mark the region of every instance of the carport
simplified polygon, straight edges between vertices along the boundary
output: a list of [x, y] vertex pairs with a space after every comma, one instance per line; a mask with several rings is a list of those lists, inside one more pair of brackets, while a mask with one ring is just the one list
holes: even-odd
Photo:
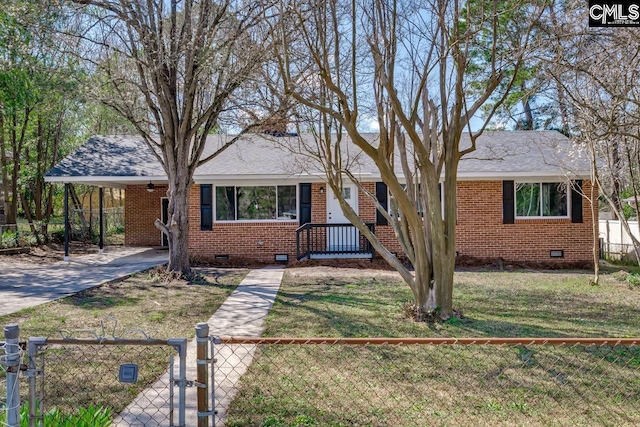
[[[46, 173], [44, 178], [46, 182], [64, 184], [64, 260], [69, 262], [70, 220], [70, 184], [83, 184], [97, 187], [99, 191], [99, 231], [98, 242], [99, 254], [104, 251], [104, 188], [111, 188], [127, 189], [130, 185], [140, 186], [146, 184], [148, 191], [153, 192], [157, 184], [166, 184], [167, 178], [163, 168], [153, 154], [135, 138], [127, 136], [110, 137], [109, 141], [97, 136], [92, 138]], [[119, 140], [115, 144], [114, 139]]]

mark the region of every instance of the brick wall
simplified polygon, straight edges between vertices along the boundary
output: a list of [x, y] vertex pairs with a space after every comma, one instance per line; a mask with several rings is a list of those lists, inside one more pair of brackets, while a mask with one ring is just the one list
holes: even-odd
[[[295, 230], [299, 227], [298, 222], [283, 222], [279, 221], [252, 223], [224, 223], [214, 222], [211, 231], [200, 231], [200, 192], [198, 186], [193, 186], [190, 192], [189, 207], [189, 248], [191, 253], [207, 258], [213, 258], [217, 255], [228, 255], [234, 258], [248, 258], [266, 262], [274, 262], [274, 254], [287, 253], [290, 259], [296, 259], [296, 237]], [[166, 196], [166, 186], [156, 186], [154, 193], [149, 193], [145, 186], [129, 186], [126, 191], [125, 204], [125, 244], [131, 246], [159, 246], [161, 234], [153, 223], [161, 214], [161, 198]], [[324, 222], [326, 218], [326, 194], [320, 194], [320, 187], [327, 187], [323, 184], [312, 184], [312, 222]]]
[[148, 192], [146, 185], [136, 186], [128, 186], [125, 191], [125, 245], [132, 246], [160, 246], [161, 242], [161, 231], [155, 227], [154, 223], [156, 219], [161, 219], [161, 198], [166, 196], [167, 186], [156, 185], [154, 192]]
[[[502, 181], [460, 181], [458, 185], [458, 213], [456, 233], [456, 248], [460, 256], [478, 259], [502, 259], [508, 262], [592, 264], [592, 219], [588, 200], [583, 199], [583, 223], [572, 223], [570, 218], [564, 219], [516, 219], [514, 224], [502, 224]], [[376, 226], [376, 233], [384, 244], [392, 251], [401, 252], [391, 226]], [[550, 250], [564, 250], [564, 258], [550, 258]], [[586, 194], [590, 194], [590, 181], [584, 181], [583, 190]], [[372, 206], [363, 208], [367, 212]]]
[[[456, 237], [459, 254], [476, 258], [501, 258], [508, 261], [577, 263], [592, 263], [592, 220], [589, 200], [583, 198], [583, 223], [572, 223], [570, 218], [564, 219], [516, 219], [514, 224], [502, 224], [502, 181], [467, 181], [458, 183], [458, 219]], [[550, 258], [550, 250], [564, 250], [564, 258]], [[590, 195], [591, 185], [589, 181], [584, 181], [583, 192]]]
[[327, 219], [327, 197], [328, 185], [321, 183], [313, 183], [312, 186], [312, 223], [326, 223]]
[[[228, 255], [232, 258], [243, 258], [266, 262], [274, 262], [274, 254], [288, 254], [290, 260], [295, 260], [296, 252], [296, 235], [295, 231], [299, 226], [297, 221], [293, 222], [270, 221], [255, 223], [225, 223], [213, 222], [212, 231], [200, 231], [200, 194], [199, 187], [195, 186], [190, 193], [190, 215], [189, 230], [190, 240], [189, 249], [192, 254], [196, 254], [205, 258], [212, 258], [216, 255]], [[312, 188], [312, 207], [315, 202], [317, 189]]]
[[[570, 219], [516, 220], [516, 224], [502, 224], [502, 181], [463, 181], [458, 183], [458, 222], [456, 235], [458, 252], [462, 256], [485, 259], [501, 258], [505, 261], [547, 263], [551, 262], [568, 263], [591, 263], [592, 223], [589, 202], [585, 199], [583, 205], [583, 223], [573, 224]], [[213, 223], [213, 231], [200, 231], [199, 189], [194, 185], [190, 197], [190, 251], [205, 257], [212, 257], [217, 254], [271, 262], [275, 253], [288, 253], [290, 259], [295, 259], [295, 231], [298, 227], [298, 222]], [[160, 233], [153, 224], [153, 220], [160, 217], [160, 198], [166, 194], [166, 187], [156, 186], [156, 192], [148, 193], [145, 186], [127, 187], [125, 208], [126, 222], [126, 244], [134, 246], [148, 245], [157, 246], [160, 241]], [[327, 184], [312, 184], [312, 223], [326, 223]], [[401, 249], [390, 226], [376, 226], [376, 233], [384, 244], [392, 251], [400, 253]], [[360, 192], [358, 202], [360, 216], [367, 222], [375, 222], [376, 214], [375, 207], [369, 198]], [[564, 250], [564, 258], [551, 259], [549, 251], [558, 249]], [[375, 190], [375, 183], [363, 183], [364, 187], [372, 194]], [[584, 192], [589, 195], [590, 182], [584, 181]]]

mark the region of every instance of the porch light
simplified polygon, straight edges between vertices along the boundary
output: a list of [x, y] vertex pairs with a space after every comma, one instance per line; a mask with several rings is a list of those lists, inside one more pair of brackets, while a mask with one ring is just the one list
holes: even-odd
[[147, 191], [151, 193], [152, 192], [154, 192], [155, 186], [151, 181], [147, 186]]
[[325, 188], [321, 186], [319, 190], [320, 194], [324, 194], [325, 189], [323, 189]]

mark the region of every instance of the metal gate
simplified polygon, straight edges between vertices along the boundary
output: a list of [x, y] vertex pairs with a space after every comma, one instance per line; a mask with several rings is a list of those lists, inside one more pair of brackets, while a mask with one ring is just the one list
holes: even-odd
[[29, 338], [27, 346], [29, 358], [26, 373], [29, 383], [29, 426], [49, 425], [44, 419], [51, 416], [48, 412], [51, 408], [64, 415], [72, 415], [80, 408], [109, 408], [114, 426], [185, 426], [185, 404], [187, 339], [131, 339], [109, 338], [78, 339], [65, 337], [61, 339]]

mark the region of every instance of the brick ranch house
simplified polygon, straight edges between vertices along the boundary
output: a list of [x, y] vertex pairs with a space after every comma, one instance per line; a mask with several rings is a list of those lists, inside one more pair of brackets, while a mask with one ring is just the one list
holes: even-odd
[[[203, 258], [218, 259], [247, 258], [265, 262], [309, 258], [372, 257], [370, 246], [353, 226], [339, 225], [347, 223], [319, 168], [310, 158], [282, 147], [287, 144], [298, 147], [300, 140], [311, 136], [287, 136], [280, 139], [265, 135], [248, 135], [196, 171], [189, 204], [189, 245], [191, 253]], [[566, 137], [554, 131], [485, 132], [477, 141], [477, 150], [460, 161], [458, 189], [457, 250], [459, 257], [475, 259], [501, 259], [507, 262], [576, 265], [592, 264], [592, 220], [589, 200], [582, 196], [591, 192], [589, 161]], [[125, 244], [132, 246], [166, 246], [166, 239], [154, 225], [155, 218], [166, 219], [166, 175], [154, 156], [140, 138], [128, 136], [98, 136], [91, 139], [46, 174], [48, 182], [81, 183], [106, 187], [125, 188]], [[392, 230], [367, 196], [350, 183], [344, 190], [350, 204], [392, 251], [401, 252]], [[375, 166], [352, 146], [349, 151], [350, 170], [384, 206], [393, 204]], [[230, 136], [211, 135], [204, 155], [223, 144]], [[468, 136], [463, 136], [462, 146], [469, 145]], [[369, 133], [368, 138], [374, 141], [377, 136]], [[403, 179], [399, 166], [396, 175]]]

